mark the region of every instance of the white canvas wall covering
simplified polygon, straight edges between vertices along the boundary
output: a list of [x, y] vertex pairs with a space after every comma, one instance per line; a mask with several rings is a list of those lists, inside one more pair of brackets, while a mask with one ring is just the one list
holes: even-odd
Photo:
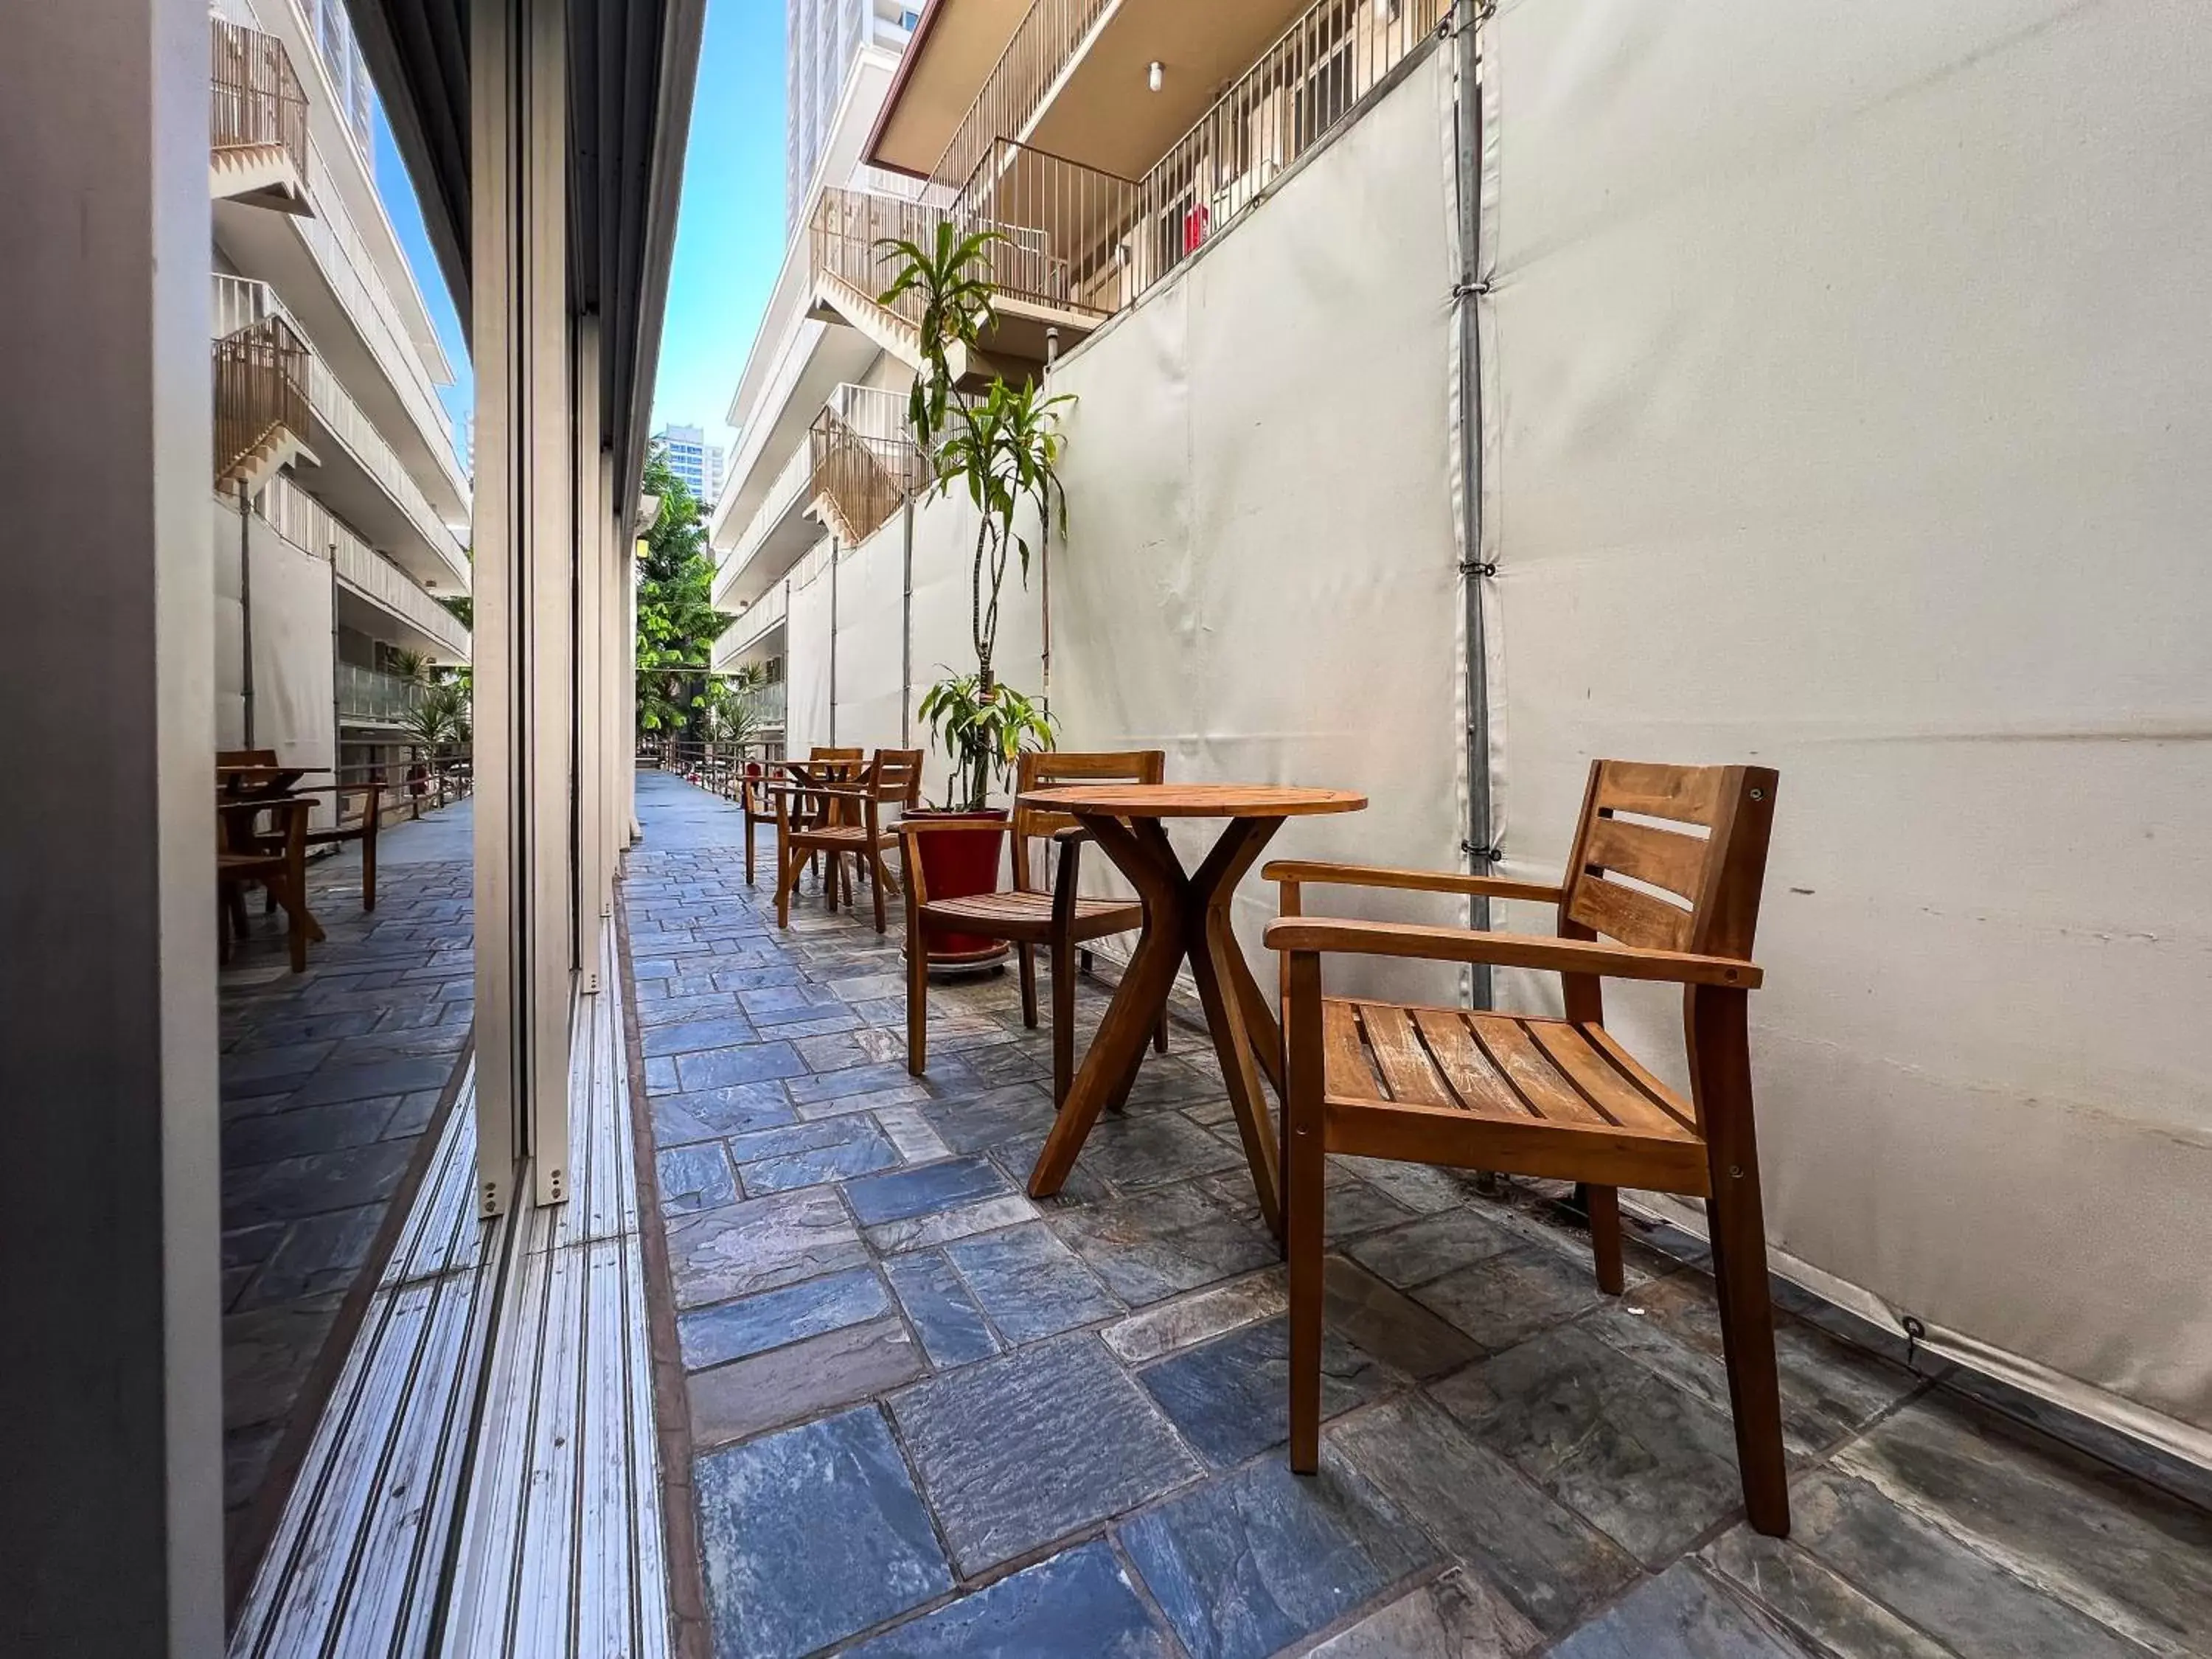
[[831, 600], [830, 568], [825, 550], [810, 555], [791, 573], [787, 620], [786, 753], [803, 757], [811, 748], [830, 743], [830, 676]]
[[[964, 494], [931, 494], [917, 502], [915, 518], [912, 671], [915, 703], [938, 680], [975, 672], [974, 574], [978, 513]], [[1030, 697], [1042, 692], [1042, 570], [1034, 568], [1025, 586], [1018, 554], [1011, 557], [1001, 591], [994, 672], [1000, 681]], [[931, 740], [927, 727], [917, 720], [913, 727], [915, 746], [926, 748], [924, 796], [935, 805], [946, 803], [951, 757]], [[896, 521], [886, 535], [897, 535]]]
[[873, 749], [901, 746], [903, 532], [896, 516], [867, 541], [840, 553], [836, 702], [838, 709], [837, 729], [841, 744]]
[[[336, 765], [336, 728], [331, 566], [289, 544], [263, 520], [251, 520], [251, 610], [254, 667], [253, 704], [254, 747], [275, 749], [282, 763], [319, 770]], [[319, 802], [312, 821], [319, 825], [328, 822], [328, 810]]]
[[[1462, 870], [1461, 600], [1450, 495], [1452, 286], [1457, 276], [1448, 174], [1449, 60], [1433, 52], [1402, 83], [1166, 284], [1063, 362], [1052, 385], [1079, 399], [1066, 420], [1069, 547], [1054, 565], [1054, 700], [1070, 749], [1164, 748], [1171, 780], [1310, 784], [1365, 792], [1364, 813], [1292, 821], [1270, 853]], [[1456, 1000], [1451, 971], [1346, 963], [1331, 966], [1332, 981]], [[1310, 908], [1448, 921], [1464, 919], [1460, 904], [1315, 891]], [[1239, 894], [1236, 923], [1255, 962], [1275, 893], [1255, 876]], [[1170, 830], [1188, 860], [1211, 842], [1217, 827], [1188, 823]]]
[[[1500, 570], [1492, 665], [1510, 874], [1555, 871], [1593, 755], [1772, 764], [1782, 775], [1753, 1031], [1769, 1228], [1779, 1249], [1972, 1358], [2205, 1460], [2212, 1444], [2212, 1038], [2201, 1006], [2212, 957], [2212, 754], [2203, 525], [2212, 521], [2212, 350], [2203, 283], [2212, 247], [2212, 12], [2187, 0], [1771, 5], [1762, 0], [1509, 0], [1486, 28], [1492, 161], [1489, 525]], [[1640, 1050], [1679, 1047], [1678, 1003], [1613, 992], [1612, 1017]]]
[[210, 541], [216, 637], [214, 652], [216, 744], [219, 750], [243, 747], [243, 612], [241, 602], [240, 518], [235, 507], [218, 497], [213, 500]]

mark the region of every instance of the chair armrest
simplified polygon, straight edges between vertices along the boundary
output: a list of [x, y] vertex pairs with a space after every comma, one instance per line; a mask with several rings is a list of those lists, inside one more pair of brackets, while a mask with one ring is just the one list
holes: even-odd
[[988, 833], [1002, 836], [1012, 829], [1008, 820], [994, 821], [977, 818], [902, 818], [885, 828], [885, 832], [899, 836], [901, 857], [910, 918], [927, 902], [926, 875], [919, 848], [913, 844], [914, 839], [923, 835], [957, 830]]
[[1302, 860], [1272, 860], [1262, 868], [1262, 879], [1285, 884], [1344, 885], [1418, 890], [1554, 903], [1561, 899], [1563, 890], [1555, 884], [1522, 882], [1460, 873]]
[[1606, 942], [1553, 939], [1439, 927], [1336, 919], [1291, 917], [1271, 922], [1264, 933], [1267, 947], [1280, 951], [1356, 954], [1479, 963], [1626, 979], [1753, 989], [1763, 983], [1763, 971], [1753, 963], [1704, 955], [1642, 949]]
[[1065, 846], [1091, 839], [1091, 831], [1081, 824], [1078, 823], [1063, 827], [1053, 832], [1051, 839], [1057, 844]]

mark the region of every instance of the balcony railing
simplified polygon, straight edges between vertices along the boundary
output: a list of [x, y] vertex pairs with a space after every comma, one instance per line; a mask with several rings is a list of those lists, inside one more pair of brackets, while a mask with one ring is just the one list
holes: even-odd
[[[457, 588], [466, 588], [469, 564], [458, 539], [436, 513], [403, 462], [320, 356], [307, 350], [305, 380], [312, 412], [331, 434], [400, 507], [418, 534], [453, 574]], [[214, 276], [213, 312], [217, 329], [271, 318], [281, 320], [305, 349], [305, 336], [267, 283], [217, 272]]]
[[311, 357], [304, 341], [283, 317], [269, 316], [240, 327], [213, 343], [214, 477], [220, 484], [281, 428], [303, 440], [307, 431]]
[[400, 724], [420, 702], [426, 689], [422, 683], [344, 662], [336, 664], [336, 701], [340, 719], [389, 724]]
[[1091, 31], [1113, 8], [1116, 0], [1035, 0], [953, 135], [934, 171], [935, 180], [956, 190], [968, 182], [996, 140], [1023, 138]]
[[860, 436], [872, 440], [908, 441], [909, 432], [908, 395], [902, 392], [842, 382], [825, 402], [825, 410]]
[[908, 440], [865, 436], [842, 420], [833, 408], [824, 408], [810, 429], [811, 472], [808, 495], [826, 504], [832, 532], [848, 546], [866, 539], [890, 519], [904, 501], [928, 483], [929, 471], [919, 449]]
[[211, 17], [210, 109], [210, 147], [215, 149], [279, 144], [289, 153], [302, 180], [307, 173], [308, 121], [307, 96], [283, 44], [277, 38], [239, 23]]
[[281, 536], [303, 550], [331, 561], [339, 580], [437, 643], [441, 659], [464, 663], [471, 657], [471, 633], [457, 618], [395, 563], [382, 556], [314, 497], [280, 474], [260, 498], [259, 511]]
[[[873, 301], [891, 285], [897, 256], [884, 244], [902, 240], [929, 249], [940, 223], [951, 222], [960, 234], [990, 231], [995, 237], [983, 250], [978, 271], [1002, 296], [1071, 309], [1085, 309], [1075, 295], [1069, 264], [1048, 225], [1028, 223], [1007, 215], [996, 193], [979, 193], [972, 201], [966, 191], [947, 208], [839, 189], [825, 189], [818, 198], [810, 231], [813, 270], [839, 277]], [[911, 289], [893, 301], [890, 308], [909, 324], [920, 326], [925, 299]], [[1067, 182], [1072, 195], [1080, 175], [1086, 193], [1101, 193], [1091, 183], [1109, 178], [1091, 169], [1073, 169]], [[1121, 180], [1124, 191], [1135, 189]]]
[[802, 502], [812, 474], [811, 443], [799, 445], [774, 479], [744, 533], [718, 570], [716, 603], [720, 604], [719, 589], [740, 577], [775, 527]]

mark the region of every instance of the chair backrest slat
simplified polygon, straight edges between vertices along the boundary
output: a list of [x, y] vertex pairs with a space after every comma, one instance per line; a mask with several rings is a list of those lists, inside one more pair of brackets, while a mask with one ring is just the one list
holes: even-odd
[[871, 764], [866, 786], [879, 801], [896, 802], [910, 810], [919, 806], [922, 772], [923, 750], [878, 750]]
[[[1070, 751], [1024, 752], [1017, 762], [1016, 800], [1030, 792], [1063, 785], [1120, 783], [1157, 785], [1164, 781], [1164, 750], [1150, 750], [1123, 751]], [[1034, 890], [1029, 842], [1050, 836], [1077, 821], [1069, 814], [1022, 807], [1018, 803], [1012, 816], [1012, 860], [1017, 890]]]
[[1750, 957], [1763, 879], [1778, 775], [1768, 768], [1688, 767], [1602, 759], [1593, 763], [1583, 816], [1567, 870], [1561, 916], [1562, 932], [1584, 930], [1632, 946]]

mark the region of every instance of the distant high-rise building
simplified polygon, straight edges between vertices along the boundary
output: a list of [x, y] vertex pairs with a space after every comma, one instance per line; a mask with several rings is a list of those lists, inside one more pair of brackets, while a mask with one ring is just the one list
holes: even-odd
[[711, 509], [720, 495], [724, 483], [726, 453], [724, 447], [706, 441], [702, 428], [696, 426], [667, 425], [653, 435], [665, 448], [670, 467], [701, 503], [702, 514]]
[[919, 21], [922, 0], [787, 0], [787, 227], [793, 226], [805, 206], [806, 193], [835, 119], [848, 72], [864, 44], [896, 53], [902, 51]]

